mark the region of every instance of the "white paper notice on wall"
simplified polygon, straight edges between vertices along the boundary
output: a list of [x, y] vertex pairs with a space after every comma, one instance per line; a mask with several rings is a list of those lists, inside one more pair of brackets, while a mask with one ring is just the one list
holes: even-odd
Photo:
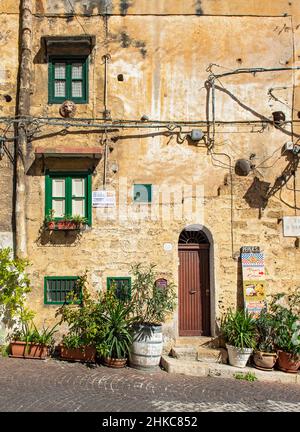
[[283, 217], [283, 235], [286, 237], [300, 237], [300, 216], [287, 216]]
[[109, 190], [98, 190], [92, 192], [92, 206], [97, 208], [112, 207], [116, 207], [116, 195], [115, 191]]

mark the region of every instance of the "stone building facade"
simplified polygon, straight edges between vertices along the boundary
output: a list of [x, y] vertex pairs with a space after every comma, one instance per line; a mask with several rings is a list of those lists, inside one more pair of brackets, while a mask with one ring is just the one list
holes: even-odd
[[[300, 7], [299, 0], [258, 1], [190, 0], [131, 0], [41, 0], [20, 2], [5, 0], [0, 3], [0, 135], [3, 154], [0, 162], [1, 176], [0, 242], [2, 246], [11, 245], [19, 256], [27, 256], [31, 262], [29, 270], [33, 289], [29, 300], [39, 323], [53, 321], [59, 298], [50, 293], [51, 287], [61, 290], [57, 277], [76, 277], [87, 269], [91, 288], [95, 292], [106, 288], [109, 278], [130, 278], [130, 265], [136, 262], [157, 264], [157, 276], [174, 282], [178, 290], [178, 308], [164, 327], [165, 340], [184, 335], [215, 335], [216, 320], [226, 308], [242, 306], [243, 298], [240, 252], [242, 246], [259, 246], [265, 257], [267, 294], [295, 288], [300, 282], [298, 238], [283, 236], [283, 217], [298, 215], [300, 182], [297, 174], [300, 110]], [[45, 230], [44, 218], [52, 207], [61, 217], [66, 211], [88, 217], [86, 229], [81, 231]], [[25, 82], [29, 85], [27, 114], [20, 116], [18, 108], [22, 91], [20, 55], [25, 52], [31, 59], [25, 66]], [[63, 100], [74, 100], [76, 112], [67, 117], [60, 110]], [[25, 151], [20, 152], [17, 143], [21, 119], [26, 133]], [[16, 180], [20, 158], [24, 166], [24, 177], [17, 188]], [[239, 175], [236, 162], [243, 159], [247, 175]], [[185, 246], [179, 248], [179, 244], [200, 243], [196, 252]], [[27, 33], [27, 45], [22, 47], [22, 37]], [[189, 276], [179, 276], [181, 266]], [[190, 304], [184, 312], [181, 301]], [[21, 193], [25, 199], [17, 201]]]

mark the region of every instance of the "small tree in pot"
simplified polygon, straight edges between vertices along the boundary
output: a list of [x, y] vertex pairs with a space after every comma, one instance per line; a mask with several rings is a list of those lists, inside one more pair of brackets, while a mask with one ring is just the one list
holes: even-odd
[[230, 365], [238, 367], [245, 367], [256, 343], [256, 328], [255, 321], [247, 310], [233, 311], [230, 308], [221, 321], [220, 328], [222, 335], [224, 338], [226, 343], [226, 347], [228, 351], [229, 361]]
[[275, 331], [275, 324], [273, 315], [265, 309], [263, 309], [256, 320], [257, 338], [256, 345], [253, 357], [254, 362], [254, 366], [259, 369], [268, 371], [272, 370], [276, 362], [277, 356], [276, 350], [274, 345]]
[[133, 330], [133, 341], [129, 356], [129, 360], [130, 366], [140, 369], [150, 369], [159, 366], [163, 346], [162, 331], [162, 324], [168, 315], [174, 311], [176, 304], [176, 294], [174, 290], [174, 285], [170, 282], [165, 288], [156, 287], [155, 265], [151, 263], [148, 267], [144, 267], [140, 264], [136, 264], [132, 266], [133, 281], [131, 289], [132, 314], [134, 323]]

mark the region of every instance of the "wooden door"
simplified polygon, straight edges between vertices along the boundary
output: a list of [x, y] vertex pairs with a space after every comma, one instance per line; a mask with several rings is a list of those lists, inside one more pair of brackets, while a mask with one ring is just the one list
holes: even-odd
[[179, 336], [210, 336], [210, 298], [209, 275], [209, 245], [205, 244], [179, 244], [179, 332]]

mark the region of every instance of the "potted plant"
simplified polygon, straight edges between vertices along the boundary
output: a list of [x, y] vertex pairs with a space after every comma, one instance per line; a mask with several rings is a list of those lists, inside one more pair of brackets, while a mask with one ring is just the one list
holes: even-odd
[[255, 345], [256, 330], [255, 321], [246, 309], [233, 312], [230, 308], [221, 321], [220, 329], [226, 343], [226, 347], [228, 351], [229, 361], [230, 365], [243, 368], [247, 363]]
[[287, 295], [283, 293], [280, 293], [273, 296], [269, 306], [271, 314], [273, 315], [274, 321], [274, 341], [278, 351], [278, 368], [283, 371], [296, 374], [300, 366], [300, 288], [297, 288], [294, 292]]
[[126, 365], [132, 339], [131, 330], [132, 319], [130, 315], [132, 311], [132, 304], [128, 298], [128, 301], [119, 299], [115, 295], [114, 290], [110, 290], [105, 292], [100, 300], [100, 308], [102, 315], [103, 327], [103, 331], [101, 335], [101, 339], [96, 347], [97, 351], [101, 358], [103, 363], [107, 366], [116, 368], [120, 368]]
[[87, 278], [87, 271], [83, 276], [79, 277], [74, 291], [69, 293], [67, 301], [57, 310], [56, 315], [60, 317], [60, 323], [65, 323], [69, 326], [68, 333], [63, 336], [62, 342], [58, 347], [60, 357], [65, 360], [73, 360], [91, 362], [95, 362], [96, 358], [96, 351], [95, 344], [99, 337], [99, 333], [102, 328], [101, 316], [97, 302], [91, 297], [86, 288]]
[[50, 230], [54, 230], [56, 227], [56, 225], [54, 217], [54, 211], [55, 210], [51, 209], [46, 216], [44, 222], [45, 227]]
[[162, 325], [168, 314], [174, 311], [176, 304], [176, 295], [172, 282], [163, 288], [156, 287], [155, 281], [156, 277], [154, 270], [156, 266], [150, 263], [149, 267], [144, 267], [140, 264], [134, 264], [131, 269], [133, 276], [133, 280], [131, 288], [131, 299], [133, 307], [132, 311], [133, 321], [133, 340], [129, 354], [129, 362], [130, 366], [138, 369], [151, 369], [159, 366], [163, 348]]
[[259, 369], [268, 371], [272, 370], [276, 362], [278, 356], [274, 344], [275, 331], [274, 324], [274, 319], [272, 315], [264, 308], [259, 315], [255, 322], [256, 324], [257, 336], [256, 345], [253, 356], [254, 366]]
[[58, 230], [80, 230], [85, 223], [87, 222], [86, 218], [79, 215], [70, 216], [66, 215], [65, 215], [63, 219], [64, 220], [59, 220], [56, 225]]
[[40, 332], [32, 321], [28, 323], [26, 320], [23, 324], [21, 329], [16, 331], [13, 335], [10, 343], [10, 347], [11, 353], [10, 357], [26, 358], [39, 359], [46, 359], [50, 352], [50, 348], [53, 347], [54, 341], [53, 335], [57, 330], [56, 328], [59, 324], [55, 324], [52, 328], [44, 327]]
[[47, 229], [52, 230], [78, 230], [82, 229], [85, 224], [87, 223], [87, 219], [85, 217], [78, 215], [74, 215], [72, 216], [66, 215], [61, 219], [55, 218], [54, 213], [55, 213], [53, 209], [51, 209], [45, 219], [44, 223]]

